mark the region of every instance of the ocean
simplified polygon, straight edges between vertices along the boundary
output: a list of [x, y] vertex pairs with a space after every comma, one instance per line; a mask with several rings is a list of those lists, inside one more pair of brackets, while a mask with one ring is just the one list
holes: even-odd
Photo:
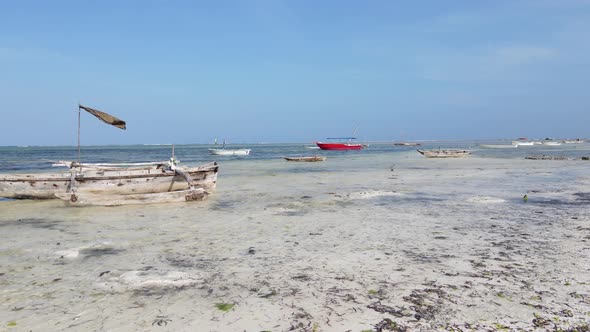
[[[590, 143], [574, 144], [564, 144], [554, 147], [541, 146], [521, 147], [514, 149], [492, 149], [479, 147], [483, 144], [510, 144], [510, 141], [428, 141], [417, 147], [395, 146], [391, 143], [369, 143], [369, 147], [361, 151], [326, 151], [307, 148], [316, 146], [312, 143], [252, 144], [236, 144], [228, 145], [226, 149], [250, 148], [251, 152], [249, 156], [214, 156], [209, 154], [208, 148], [220, 148], [220, 145], [207, 145], [199, 144], [175, 145], [175, 155], [177, 160], [186, 165], [195, 165], [213, 161], [224, 163], [266, 161], [280, 159], [285, 156], [309, 156], [319, 154], [345, 163], [352, 158], [362, 157], [367, 160], [409, 152], [419, 149], [471, 149], [473, 157], [498, 158], [522, 158], [532, 155], [564, 156], [570, 158], [578, 158], [590, 155]], [[61, 160], [77, 160], [77, 148], [70, 146], [38, 146], [16, 147], [12, 146], [0, 147], [0, 172], [35, 172], [51, 170], [54, 162]], [[161, 161], [167, 160], [171, 157], [172, 145], [118, 145], [116, 146], [82, 146], [81, 151], [81, 161], [89, 163], [113, 163]]]

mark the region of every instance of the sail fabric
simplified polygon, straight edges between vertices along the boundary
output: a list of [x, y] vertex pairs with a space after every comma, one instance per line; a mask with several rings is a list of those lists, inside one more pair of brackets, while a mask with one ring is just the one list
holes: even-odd
[[125, 130], [126, 128], [126, 122], [120, 119], [109, 114], [92, 108], [79, 105], [79, 109], [82, 109], [88, 112], [96, 117], [102, 121], [106, 123], [114, 126], [121, 129]]

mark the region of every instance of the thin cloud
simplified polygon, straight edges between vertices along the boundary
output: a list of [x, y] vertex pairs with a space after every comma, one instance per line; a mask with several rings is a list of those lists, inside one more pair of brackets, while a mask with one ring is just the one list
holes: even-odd
[[425, 51], [422, 56], [417, 57], [420, 70], [418, 76], [427, 80], [455, 82], [459, 83], [510, 80], [518, 77], [522, 77], [522, 73], [527, 71], [527, 67], [534, 66], [558, 60], [559, 51], [551, 48], [527, 45], [515, 45], [507, 47], [503, 46], [492, 48], [481, 48], [460, 51], [456, 50], [437, 50]]
[[532, 64], [553, 60], [557, 58], [559, 53], [557, 50], [545, 47], [525, 45], [516, 45], [518, 46], [502, 47], [493, 51], [492, 58], [497, 64], [508, 67], [509, 66], [516, 66]]
[[59, 60], [68, 60], [68, 58], [62, 54], [53, 50], [37, 48], [27, 48], [5, 47], [0, 47], [0, 60], [5, 61], [36, 61]]

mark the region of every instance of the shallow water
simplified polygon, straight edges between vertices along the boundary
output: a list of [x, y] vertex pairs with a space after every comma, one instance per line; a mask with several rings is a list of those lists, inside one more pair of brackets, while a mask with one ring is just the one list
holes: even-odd
[[[475, 150], [470, 158], [444, 160], [426, 159], [412, 149], [373, 145], [365, 151], [324, 153], [329, 159], [318, 163], [290, 163], [279, 158], [284, 155], [315, 154], [317, 150], [308, 151], [301, 145], [252, 146], [252, 157], [219, 157], [220, 169], [217, 191], [204, 202], [142, 206], [69, 208], [57, 201], [0, 201], [0, 327], [22, 330], [85, 330], [279, 331], [335, 331], [372, 329], [386, 318], [415, 330], [432, 331], [470, 323], [473, 331], [505, 326], [509, 329], [534, 329], [535, 314], [568, 328], [586, 323], [590, 308], [588, 286], [590, 282], [589, 221], [590, 172], [587, 161], [531, 161], [516, 152]], [[137, 161], [165, 159], [166, 149], [147, 147], [106, 148], [93, 161], [102, 161], [122, 153]], [[204, 146], [176, 147], [180, 161], [196, 164], [211, 160]], [[227, 313], [215, 307], [222, 302], [235, 305]], [[39, 164], [30, 170], [42, 170], [47, 166]], [[32, 161], [37, 154], [31, 152], [25, 159]]]

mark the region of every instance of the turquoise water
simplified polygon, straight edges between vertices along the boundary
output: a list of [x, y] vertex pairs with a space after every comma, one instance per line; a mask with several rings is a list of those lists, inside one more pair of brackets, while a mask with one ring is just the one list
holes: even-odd
[[[250, 148], [252, 153], [248, 156], [214, 156], [209, 154], [208, 148], [219, 148], [219, 145], [175, 145], [175, 152], [176, 158], [186, 165], [194, 165], [212, 161], [227, 162], [238, 162], [242, 160], [258, 161], [272, 160], [286, 156], [302, 156], [319, 154], [327, 156], [331, 159], [340, 159], [344, 162], [352, 156], [363, 156], [368, 157], [372, 155], [391, 154], [412, 151], [417, 148], [424, 149], [451, 148], [468, 149], [472, 151], [474, 157], [499, 158], [523, 158], [530, 155], [541, 155], [564, 156], [571, 158], [577, 158], [590, 155], [590, 143], [570, 144], [553, 147], [536, 146], [532, 147], [520, 147], [516, 149], [490, 149], [480, 148], [478, 144], [505, 144], [510, 142], [502, 141], [449, 141], [441, 142], [423, 142], [421, 147], [411, 147], [395, 146], [391, 143], [371, 143], [368, 148], [361, 151], [326, 151], [305, 148], [315, 146], [311, 143], [229, 145], [228, 149]], [[51, 163], [60, 160], [77, 160], [77, 147], [35, 147], [0, 147], [0, 172], [5, 172], [43, 171], [53, 169]], [[130, 145], [126, 146], [97, 146], [81, 147], [81, 161], [90, 163], [103, 162], [109, 163], [132, 162], [141, 162], [167, 160], [171, 155], [172, 147], [168, 145]]]

